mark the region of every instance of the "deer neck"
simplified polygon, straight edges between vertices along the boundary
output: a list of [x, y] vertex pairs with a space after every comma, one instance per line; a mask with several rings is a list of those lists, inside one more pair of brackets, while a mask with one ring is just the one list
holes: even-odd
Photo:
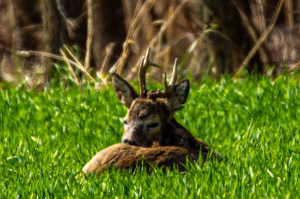
[[162, 134], [162, 140], [161, 145], [164, 146], [182, 146], [186, 147], [189, 146], [190, 142], [196, 141], [197, 140], [189, 131], [176, 121], [177, 120], [173, 117], [170, 122], [166, 125], [166, 129]]
[[170, 122], [166, 126], [166, 130], [163, 132], [161, 146], [182, 146], [188, 148], [199, 150], [202, 149], [202, 151], [206, 151], [210, 150], [210, 149], [207, 144], [200, 140], [196, 140], [198, 139], [190, 132], [187, 129], [177, 122], [175, 118], [173, 117]]

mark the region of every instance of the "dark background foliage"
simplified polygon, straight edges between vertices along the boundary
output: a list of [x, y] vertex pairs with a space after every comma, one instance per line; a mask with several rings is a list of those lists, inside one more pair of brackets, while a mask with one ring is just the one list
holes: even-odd
[[[13, 81], [19, 78], [29, 77], [34, 84], [43, 84], [53, 78], [54, 68], [51, 64], [55, 59], [33, 53], [25, 55], [17, 51], [36, 51], [47, 52], [59, 55], [63, 45], [70, 46], [76, 45], [77, 55], [81, 54], [81, 62], [84, 56], [89, 50], [87, 62], [91, 59], [92, 74], [107, 74], [111, 72], [125, 73], [128, 79], [135, 77], [136, 67], [148, 47], [152, 47], [154, 61], [163, 66], [163, 71], [168, 71], [167, 67], [177, 56], [183, 73], [189, 72], [197, 79], [204, 75], [211, 75], [218, 78], [223, 74], [234, 74], [241, 66], [243, 60], [269, 25], [279, 0], [252, 0], [244, 1], [240, 0], [224, 1], [194, 0], [188, 1], [168, 0], [164, 1], [122, 0], [111, 1], [105, 0], [64, 0], [32, 0], [28, 1], [20, 0], [2, 0], [0, 4], [0, 39], [1, 79], [5, 81]], [[285, 0], [279, 16], [271, 32], [252, 58], [247, 67], [247, 71], [265, 74], [271, 71], [274, 76], [286, 70], [294, 70], [298, 67], [300, 42], [299, 38], [300, 0]], [[91, 16], [87, 11], [90, 6]], [[152, 71], [159, 78], [156, 70]], [[88, 25], [89, 18], [92, 23]]]

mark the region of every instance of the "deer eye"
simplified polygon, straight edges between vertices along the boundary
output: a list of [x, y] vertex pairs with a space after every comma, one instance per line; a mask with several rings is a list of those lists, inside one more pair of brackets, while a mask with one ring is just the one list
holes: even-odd
[[159, 123], [154, 123], [146, 126], [148, 127], [146, 128], [155, 128], [159, 126]]
[[126, 120], [123, 120], [123, 122], [125, 125], [128, 124]]

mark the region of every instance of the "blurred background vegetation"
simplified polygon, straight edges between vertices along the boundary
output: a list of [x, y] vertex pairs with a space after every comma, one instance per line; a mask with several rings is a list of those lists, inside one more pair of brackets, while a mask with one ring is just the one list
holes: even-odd
[[233, 0], [229, 1], [219, 0], [166, 0], [162, 1], [150, 0], [50, 0], [1, 0], [0, 5], [0, 82], [9, 82], [17, 84], [26, 82], [29, 87], [41, 87], [55, 79], [61, 81], [66, 78], [76, 84], [81, 84], [88, 81], [105, 84], [109, 73], [116, 72], [123, 75], [128, 79], [134, 79], [141, 59], [148, 47], [152, 48], [152, 60], [160, 65], [163, 69], [153, 69], [151, 75], [156, 80], [161, 80], [161, 72], [167, 72], [177, 56], [181, 76], [189, 74], [196, 80], [209, 76], [218, 79], [224, 74], [236, 76], [242, 72], [276, 76], [284, 71], [294, 71], [298, 69], [300, 62], [300, 36], [300, 0]]

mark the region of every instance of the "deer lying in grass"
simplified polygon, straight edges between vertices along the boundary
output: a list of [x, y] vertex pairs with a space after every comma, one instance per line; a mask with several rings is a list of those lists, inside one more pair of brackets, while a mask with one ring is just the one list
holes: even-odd
[[205, 161], [208, 154], [207, 152], [203, 152], [199, 155], [199, 150], [195, 149], [188, 148], [175, 146], [155, 147], [148, 148], [135, 146], [122, 143], [116, 144], [104, 149], [99, 152], [86, 164], [82, 170], [86, 174], [92, 174], [96, 173], [98, 175], [103, 171], [112, 167], [117, 168], [123, 170], [128, 169], [137, 165], [139, 166], [143, 165], [147, 167], [149, 163], [160, 168], [166, 168], [173, 169], [175, 165], [175, 167], [181, 171], [185, 170], [186, 161], [187, 157], [190, 162], [197, 161], [200, 155], [202, 155], [203, 161]]
[[112, 74], [112, 83], [118, 100], [127, 107], [128, 112], [124, 119], [124, 133], [122, 137], [122, 144], [114, 145], [99, 152], [83, 169], [84, 173], [98, 171], [102, 166], [102, 170], [111, 165], [115, 162], [118, 168], [127, 168], [130, 164], [141, 161], [143, 155], [144, 159], [155, 164], [159, 162], [159, 166], [168, 166], [180, 162], [185, 162], [187, 154], [191, 160], [197, 160], [201, 149], [202, 158], [205, 160], [210, 148], [202, 141], [198, 140], [185, 128], [176, 121], [174, 117], [175, 112], [183, 108], [187, 98], [189, 90], [189, 80], [185, 79], [175, 85], [176, 79], [176, 59], [174, 65], [171, 79], [169, 85], [167, 85], [165, 73], [164, 80], [164, 91], [147, 91], [145, 77], [147, 69], [151, 66], [158, 66], [149, 60], [149, 49], [142, 61], [139, 72], [140, 95], [138, 95], [132, 87], [126, 81], [116, 74]]

